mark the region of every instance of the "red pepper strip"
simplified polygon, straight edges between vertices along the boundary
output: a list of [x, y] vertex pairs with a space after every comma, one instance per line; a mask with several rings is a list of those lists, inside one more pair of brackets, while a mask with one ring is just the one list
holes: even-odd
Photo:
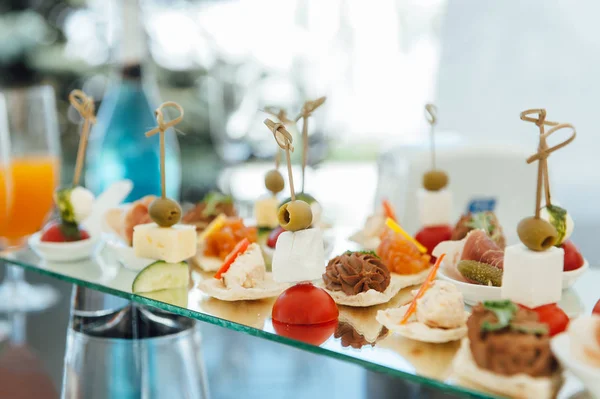
[[408, 308], [403, 318], [400, 322], [400, 324], [405, 324], [416, 310], [417, 300], [421, 298], [430, 286], [434, 279], [442, 261], [446, 254], [442, 254], [437, 260], [422, 286], [420, 288], [418, 292], [413, 299]]
[[239, 255], [246, 251], [250, 244], [250, 241], [246, 238], [245, 238], [237, 244], [232, 251], [228, 254], [219, 270], [218, 270], [214, 276], [217, 279], [221, 279], [222, 275], [227, 272], [230, 267], [234, 262]]

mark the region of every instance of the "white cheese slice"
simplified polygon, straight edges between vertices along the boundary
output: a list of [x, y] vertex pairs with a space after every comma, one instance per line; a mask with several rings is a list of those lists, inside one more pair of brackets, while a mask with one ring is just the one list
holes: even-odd
[[452, 193], [449, 189], [444, 189], [437, 191], [429, 191], [421, 188], [417, 191], [418, 211], [419, 220], [422, 227], [441, 225], [446, 225], [451, 223], [452, 207]]
[[273, 229], [279, 225], [278, 218], [277, 213], [278, 215], [279, 202], [277, 198], [273, 196], [269, 197], [260, 199], [254, 204], [254, 213], [256, 221], [257, 226], [262, 227], [267, 227]]
[[531, 308], [553, 303], [560, 301], [562, 293], [562, 278], [564, 259], [564, 252], [563, 248], [552, 247], [546, 251], [537, 252], [526, 248], [522, 243], [506, 247], [505, 252], [503, 276], [501, 290], [501, 297]]
[[180, 262], [192, 257], [196, 254], [196, 231], [194, 226], [188, 225], [175, 225], [171, 227], [160, 227], [154, 223], [135, 225], [133, 235], [133, 248], [137, 257], [161, 260], [171, 263], [175, 263]]
[[247, 250], [236, 258], [236, 259], [231, 265], [227, 272], [222, 275], [224, 285], [228, 288], [236, 287], [253, 288], [259, 285], [264, 281], [266, 269], [261, 249], [258, 244], [254, 243], [249, 246]]
[[317, 228], [311, 228], [309, 229], [292, 232], [287, 231], [282, 233], [277, 240], [276, 249], [273, 256], [272, 267], [273, 275], [275, 282], [299, 282], [320, 279], [325, 269], [325, 259], [323, 238], [321, 230]]

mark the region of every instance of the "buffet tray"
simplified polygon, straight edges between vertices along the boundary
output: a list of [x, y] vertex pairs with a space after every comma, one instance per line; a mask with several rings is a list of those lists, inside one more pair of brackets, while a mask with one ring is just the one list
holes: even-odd
[[[32, 251], [27, 249], [16, 252], [0, 252], [0, 260], [38, 273], [167, 311], [311, 352], [356, 364], [367, 369], [388, 374], [398, 378], [467, 397], [488, 398], [497, 396], [478, 387], [470, 386], [456, 378], [452, 371], [452, 361], [461, 343], [433, 344], [414, 341], [384, 331], [375, 318], [378, 310], [403, 305], [411, 299], [410, 288], [404, 289], [387, 304], [366, 308], [352, 308], [340, 306], [340, 322], [346, 326], [345, 334], [338, 328], [319, 346], [300, 340], [277, 334], [270, 317], [274, 299], [254, 301], [225, 302], [206, 296], [195, 286], [201, 279], [213, 277], [191, 266], [192, 280], [189, 287], [162, 293], [160, 297], [149, 297], [131, 293], [131, 286], [137, 272], [128, 270], [121, 266], [110, 249], [100, 245], [93, 259], [71, 263], [49, 263], [39, 259]], [[597, 298], [597, 283], [600, 279], [600, 269], [591, 268], [587, 277], [581, 279], [571, 288], [562, 294], [568, 298], [571, 318], [582, 312], [589, 313]], [[568, 375], [566, 382], [559, 394], [559, 398], [586, 397], [581, 383]], [[342, 229], [336, 232], [334, 255], [353, 247], [345, 238], [347, 232]], [[350, 334], [347, 327], [352, 326]]]

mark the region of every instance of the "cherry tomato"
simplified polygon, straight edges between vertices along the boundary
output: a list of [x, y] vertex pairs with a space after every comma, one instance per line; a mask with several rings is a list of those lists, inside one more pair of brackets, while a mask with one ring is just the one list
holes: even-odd
[[550, 337], [565, 331], [569, 323], [569, 319], [565, 312], [555, 304], [548, 304], [533, 309], [520, 305], [522, 307], [533, 311], [537, 313], [538, 315], [539, 322], [543, 323], [548, 325]]
[[324, 323], [311, 325], [298, 325], [281, 323], [273, 320], [273, 326], [275, 331], [278, 335], [308, 343], [313, 345], [318, 346], [325, 342], [330, 337], [334, 334], [337, 327], [338, 321], [336, 320]]
[[595, 314], [600, 315], [600, 300], [598, 300], [598, 301], [594, 307], [592, 311], [592, 314]]
[[564, 271], [571, 271], [579, 268], [584, 265], [584, 260], [582, 254], [578, 250], [574, 244], [570, 240], [566, 240], [561, 246], [564, 251]]
[[289, 288], [278, 297], [272, 309], [272, 320], [285, 324], [304, 325], [310, 325], [327, 323], [337, 319], [339, 314], [338, 309], [334, 301], [329, 294], [322, 289], [316, 287], [309, 283], [301, 283]]
[[[422, 229], [416, 234], [415, 239], [420, 243], [427, 248], [428, 254], [431, 254], [434, 248], [441, 242], [450, 240], [452, 235], [452, 227], [448, 225], [439, 225], [437, 226], [429, 226]], [[431, 258], [431, 263], [435, 263], [435, 258]]]
[[282, 233], [286, 230], [282, 228], [284, 227], [279, 226], [274, 229], [273, 229], [269, 235], [267, 242], [267, 246], [274, 249], [276, 246], [277, 241], [281, 233]]
[[41, 241], [46, 242], [70, 242], [82, 240], [86, 239], [90, 237], [88, 233], [84, 229], [79, 229], [80, 235], [80, 239], [75, 239], [64, 235], [60, 222], [56, 221], [52, 221], [46, 225], [44, 229], [41, 237]]

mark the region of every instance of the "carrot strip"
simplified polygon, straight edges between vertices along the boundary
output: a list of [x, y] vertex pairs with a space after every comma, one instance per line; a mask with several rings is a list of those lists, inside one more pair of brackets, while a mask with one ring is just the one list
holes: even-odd
[[409, 241], [413, 243], [418, 249], [421, 253], [427, 253], [427, 248], [424, 246], [400, 227], [398, 223], [397, 223], [392, 219], [387, 217], [386, 221], [386, 225], [390, 228], [395, 232], [400, 234]]
[[429, 274], [410, 304], [403, 318], [400, 322], [400, 324], [405, 324], [416, 310], [417, 300], [421, 298], [430, 286], [434, 279], [442, 261], [446, 254], [442, 254], [437, 260]]
[[382, 203], [384, 214], [386, 217], [391, 219], [397, 222], [397, 218], [394, 210], [393, 207], [390, 202], [386, 199], [385, 198], [382, 202]]
[[233, 264], [237, 257], [247, 250], [251, 242], [246, 238], [245, 238], [237, 244], [234, 248], [227, 256], [224, 261], [222, 265], [213, 277], [217, 279], [221, 279], [222, 274], [226, 273], [232, 264]]

